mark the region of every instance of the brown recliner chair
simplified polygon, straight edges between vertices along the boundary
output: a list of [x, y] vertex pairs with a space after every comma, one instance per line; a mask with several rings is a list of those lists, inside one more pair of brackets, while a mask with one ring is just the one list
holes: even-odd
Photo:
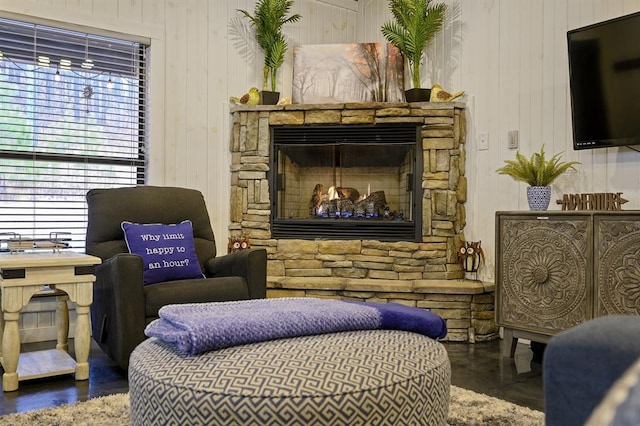
[[[147, 324], [158, 317], [158, 311], [163, 305], [172, 304], [240, 300], [266, 298], [266, 249], [243, 250], [227, 255], [216, 257], [216, 245], [203, 195], [197, 190], [173, 187], [138, 186], [108, 189], [92, 189], [86, 195], [88, 207], [88, 223], [86, 237], [86, 253], [100, 257], [104, 262], [95, 268], [96, 277], [91, 308], [92, 333], [93, 337], [106, 354], [124, 369], [128, 369], [129, 357], [134, 348], [145, 339], [144, 330]], [[171, 281], [143, 285], [143, 262], [141, 256], [129, 253], [121, 222], [175, 224], [185, 220], [192, 221], [195, 249], [200, 266], [206, 278]]]

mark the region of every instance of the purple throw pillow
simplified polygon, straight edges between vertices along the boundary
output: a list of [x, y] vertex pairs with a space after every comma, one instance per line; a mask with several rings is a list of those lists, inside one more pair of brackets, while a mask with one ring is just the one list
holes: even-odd
[[138, 224], [125, 221], [121, 224], [130, 253], [141, 256], [143, 260], [143, 280], [145, 285], [160, 282], [187, 279], [204, 278], [196, 253], [193, 234], [192, 224], [188, 219], [178, 224]]

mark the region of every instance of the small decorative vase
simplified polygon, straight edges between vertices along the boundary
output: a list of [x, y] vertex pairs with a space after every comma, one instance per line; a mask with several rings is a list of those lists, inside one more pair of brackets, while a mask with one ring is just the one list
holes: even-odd
[[280, 92], [266, 91], [261, 91], [260, 94], [260, 104], [263, 105], [276, 105], [279, 100]]
[[430, 98], [431, 89], [419, 88], [414, 88], [405, 90], [405, 96], [406, 102], [429, 102]]
[[551, 197], [551, 186], [528, 186], [527, 189], [527, 198], [530, 210], [535, 211], [546, 211], [549, 205]]

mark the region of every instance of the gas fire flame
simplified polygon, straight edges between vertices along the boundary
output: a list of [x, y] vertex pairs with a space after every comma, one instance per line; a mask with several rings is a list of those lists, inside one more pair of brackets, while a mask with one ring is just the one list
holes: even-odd
[[[321, 199], [322, 202], [318, 205], [316, 212], [316, 216], [325, 216], [328, 214], [326, 201], [336, 200], [347, 197], [340, 193], [335, 185], [332, 185], [328, 190], [326, 194], [322, 194]], [[359, 195], [355, 200], [351, 199], [356, 203], [365, 200], [370, 194], [370, 184], [368, 184], [367, 191], [367, 195]], [[338, 211], [336, 216], [349, 217], [354, 214], [347, 212], [342, 212]]]

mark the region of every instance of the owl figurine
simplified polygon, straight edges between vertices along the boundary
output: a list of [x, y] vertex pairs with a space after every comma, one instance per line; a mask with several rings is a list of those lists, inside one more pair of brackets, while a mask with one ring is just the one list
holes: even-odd
[[244, 236], [239, 237], [230, 237], [228, 244], [228, 253], [233, 253], [238, 251], [247, 249], [251, 247], [249, 239]]
[[241, 248], [240, 247], [239, 237], [229, 237], [228, 248], [228, 253], [232, 253], [237, 251]]
[[245, 250], [250, 248], [251, 247], [250, 242], [248, 238], [244, 236], [243, 235], [240, 239], [240, 250]]
[[463, 242], [463, 244], [458, 251], [458, 258], [465, 272], [477, 273], [480, 266], [480, 264], [484, 262], [484, 254], [481, 247], [481, 240], [476, 242]]

